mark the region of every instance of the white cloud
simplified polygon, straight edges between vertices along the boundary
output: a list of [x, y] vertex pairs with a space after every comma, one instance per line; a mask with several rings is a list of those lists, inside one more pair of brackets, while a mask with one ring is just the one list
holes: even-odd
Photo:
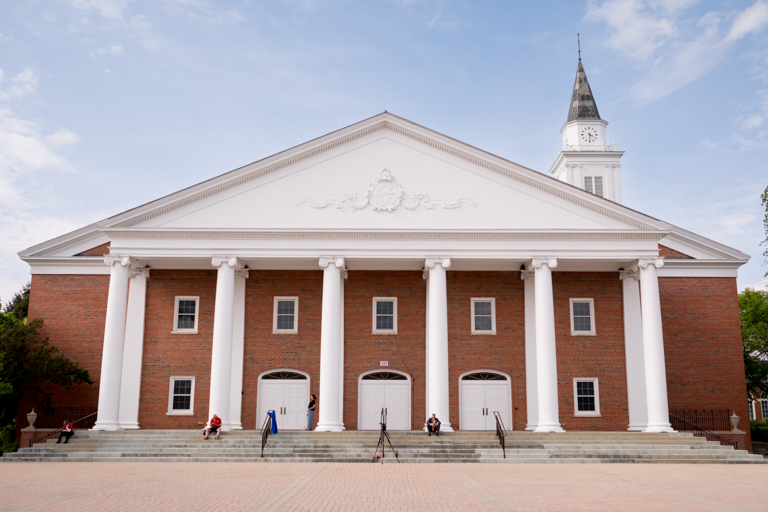
[[740, 128], [743, 130], [750, 130], [761, 127], [764, 121], [762, 116], [756, 114], [752, 114], [742, 119], [738, 122]]
[[731, 30], [723, 42], [731, 42], [739, 40], [747, 35], [758, 31], [765, 27], [768, 22], [768, 4], [759, 1], [745, 10], [737, 16], [731, 27]]
[[764, 279], [755, 283], [748, 284], [742, 285], [744, 286], [739, 286], [739, 292], [740, 292], [747, 288], [750, 288], [757, 291], [768, 291], [768, 279]]
[[109, 20], [121, 20], [128, 5], [133, 0], [63, 0], [71, 6], [76, 9], [84, 11], [96, 11], [102, 17]]
[[23, 96], [34, 92], [37, 84], [38, 76], [31, 68], [27, 67], [22, 72], [8, 80], [9, 86], [5, 87], [3, 83], [4, 81], [4, 72], [0, 68], [0, 100], [7, 100]]
[[55, 147], [74, 144], [80, 142], [80, 137], [76, 134], [64, 128], [60, 128], [60, 129], [53, 133], [45, 137], [46, 141]]
[[[759, 0], [742, 11], [733, 15], [734, 20], [725, 36], [721, 34], [720, 26], [724, 15], [716, 12], [708, 12], [701, 17], [685, 16], [686, 10], [696, 2], [689, 0], [605, 0], [599, 4], [594, 0], [590, 0], [584, 20], [603, 23], [608, 27], [610, 34], [606, 44], [616, 51], [632, 58], [647, 67], [651, 61], [651, 69], [632, 87], [631, 94], [642, 102], [650, 102], [663, 97], [685, 86], [703, 76], [723, 62], [733, 50], [733, 43], [749, 34], [757, 32], [768, 26], [768, 4], [763, 0]], [[756, 119], [752, 117], [751, 122], [756, 123]]]
[[431, 19], [424, 24], [429, 28], [440, 28], [448, 30], [453, 30], [457, 27], [458, 23], [457, 21], [450, 21], [442, 19], [442, 14], [438, 12], [433, 15]]
[[123, 52], [123, 47], [121, 43], [116, 43], [107, 47], [101, 48], [95, 49], [97, 50], [91, 52], [92, 56], [100, 55], [99, 56], [107, 55], [120, 56]]
[[[246, 18], [238, 11], [232, 7], [228, 6], [223, 6], [219, 8], [212, 7], [207, 1], [201, 0], [165, 0], [166, 7], [170, 13], [177, 15], [184, 15], [191, 19], [198, 21], [203, 21], [216, 24], [243, 22]], [[316, 2], [309, 2], [309, 6], [303, 6], [304, 10], [314, 10]]]

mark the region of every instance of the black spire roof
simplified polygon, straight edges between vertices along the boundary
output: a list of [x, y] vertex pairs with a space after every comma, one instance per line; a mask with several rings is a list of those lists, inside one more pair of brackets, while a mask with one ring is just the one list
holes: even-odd
[[600, 119], [599, 113], [580, 58], [579, 59], [577, 71], [567, 122], [579, 119]]

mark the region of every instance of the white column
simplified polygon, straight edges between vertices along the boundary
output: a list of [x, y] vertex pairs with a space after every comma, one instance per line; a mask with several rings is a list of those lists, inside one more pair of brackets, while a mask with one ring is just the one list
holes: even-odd
[[348, 273], [346, 269], [341, 269], [340, 290], [340, 354], [339, 373], [340, 377], [339, 394], [339, 417], [342, 430], [345, 430], [343, 417], [344, 411], [344, 352], [345, 348], [344, 325], [344, 294], [345, 282], [348, 276]]
[[215, 414], [222, 420], [222, 431], [228, 431], [232, 429], [230, 419], [230, 400], [233, 333], [235, 282], [235, 272], [239, 261], [234, 257], [212, 257], [212, 265], [218, 269], [216, 289], [211, 364], [211, 376], [208, 420]]
[[453, 431], [450, 422], [449, 389], [448, 327], [447, 316], [447, 286], [446, 275], [452, 261], [448, 258], [428, 258], [424, 264], [428, 274], [427, 290], [429, 307], [427, 326], [427, 366], [428, 382], [427, 393], [430, 410], [429, 414], [435, 414], [441, 421], [441, 431]]
[[536, 340], [535, 295], [535, 276], [533, 270], [522, 270], [521, 277], [524, 281], [525, 329], [525, 360], [526, 382], [527, 422], [526, 430], [535, 430], [538, 425], [537, 359], [536, 358]]
[[319, 418], [316, 431], [343, 431], [342, 416], [339, 401], [340, 388], [342, 384], [342, 378], [340, 365], [341, 359], [341, 272], [344, 267], [344, 258], [320, 258], [319, 265], [324, 269], [322, 307], [320, 365]]
[[643, 336], [638, 267], [633, 267], [632, 269], [621, 271], [620, 276], [623, 288], [623, 306], [627, 384], [629, 419], [628, 431], [643, 431], [647, 426], [647, 409], [645, 371], [643, 347]]
[[134, 265], [131, 269], [130, 285], [128, 296], [127, 316], [125, 332], [119, 406], [119, 424], [122, 429], [140, 429], [138, 421], [142, 372], [147, 280], [149, 276], [149, 268]]
[[651, 260], [643, 259], [638, 261], [640, 280], [642, 314], [643, 342], [648, 416], [648, 423], [645, 432], [673, 432], [669, 420], [665, 361], [661, 309], [657, 274], [656, 269], [663, 267], [663, 257]]
[[245, 317], [245, 300], [246, 284], [249, 274], [247, 269], [235, 270], [234, 297], [232, 351], [232, 357], [230, 391], [230, 423], [233, 430], [239, 430], [243, 428], [241, 422], [242, 400], [244, 353]]
[[554, 305], [551, 269], [557, 268], [557, 258], [537, 258], [532, 260], [532, 264], [535, 274], [534, 284], [535, 294], [535, 329], [538, 403], [538, 424], [535, 429], [536, 432], [563, 432], [559, 421], [558, 388], [554, 315]]
[[107, 255], [104, 262], [111, 267], [111, 273], [109, 286], [102, 360], [99, 388], [98, 411], [97, 420], [93, 428], [95, 430], [119, 430], [119, 407], [123, 352], [124, 348], [128, 291], [130, 272], [131, 258], [112, 255]]
[[423, 431], [427, 431], [427, 418], [431, 417], [431, 409], [429, 399], [430, 394], [429, 391], [429, 347], [429, 315], [430, 307], [429, 300], [428, 283], [429, 273], [425, 266], [422, 274], [423, 280], [427, 283], [426, 306], [425, 333], [425, 407], [426, 407], [423, 426]]

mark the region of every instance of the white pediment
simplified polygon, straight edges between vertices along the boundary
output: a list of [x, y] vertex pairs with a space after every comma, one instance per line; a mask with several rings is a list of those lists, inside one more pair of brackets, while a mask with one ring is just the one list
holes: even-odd
[[121, 225], [134, 228], [193, 229], [304, 229], [369, 230], [373, 229], [422, 230], [584, 230], [647, 229], [646, 224], [600, 207], [598, 198], [508, 162], [502, 173], [395, 130], [383, 128], [256, 177], [158, 214], [150, 214]]

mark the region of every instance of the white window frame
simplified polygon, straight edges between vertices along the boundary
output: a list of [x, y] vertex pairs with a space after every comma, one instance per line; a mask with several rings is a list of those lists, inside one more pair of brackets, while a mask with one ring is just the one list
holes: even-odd
[[[199, 296], [175, 296], [172, 334], [198, 334], [199, 311], [200, 301]], [[194, 328], [184, 328], [178, 329], [179, 303], [182, 300], [188, 301], [193, 300], [195, 301], [195, 317]]]
[[[590, 298], [572, 298], [569, 300], [570, 312], [570, 316], [571, 336], [596, 336], [595, 310], [594, 307], [594, 299]], [[576, 331], [574, 323], [574, 308], [573, 306], [574, 302], [588, 302], [590, 306], [590, 323], [591, 331]]]
[[761, 416], [762, 420], [767, 420], [768, 418], [768, 414], [766, 414], [766, 411], [768, 411], [768, 399], [764, 398], [763, 398], [761, 399], [760, 400], [761, 412]]
[[[372, 297], [372, 334], [379, 335], [398, 335], [398, 310], [397, 297]], [[377, 302], [393, 302], [393, 329], [391, 330], [377, 329], [376, 325], [377, 315]]]
[[[605, 181], [602, 175], [590, 175], [584, 177], [584, 190], [595, 195], [599, 197], [605, 197]], [[597, 179], [601, 180], [600, 181], [600, 185], [602, 189], [602, 194], [597, 194]]]
[[752, 421], [756, 419], [755, 402], [754, 400], [750, 399], [748, 399], [748, 404], [749, 420]]
[[[496, 335], [496, 321], [495, 302], [495, 298], [471, 298], [471, 335]], [[491, 302], [491, 318], [492, 326], [491, 330], [475, 330], [475, 302]]]
[[[170, 376], [169, 389], [168, 410], [167, 415], [180, 416], [193, 416], [194, 414], [195, 381], [195, 376]], [[190, 410], [173, 410], [174, 384], [176, 380], [191, 380]]]
[[[574, 416], [581, 417], [601, 417], [600, 411], [599, 390], [598, 378], [573, 378]], [[578, 411], [578, 403], [577, 382], [593, 382], [594, 384], [595, 411]]]
[[[298, 333], [299, 307], [299, 296], [275, 296], [273, 303], [273, 334], [294, 334]], [[294, 329], [277, 329], [278, 313], [278, 301], [294, 301]]]

